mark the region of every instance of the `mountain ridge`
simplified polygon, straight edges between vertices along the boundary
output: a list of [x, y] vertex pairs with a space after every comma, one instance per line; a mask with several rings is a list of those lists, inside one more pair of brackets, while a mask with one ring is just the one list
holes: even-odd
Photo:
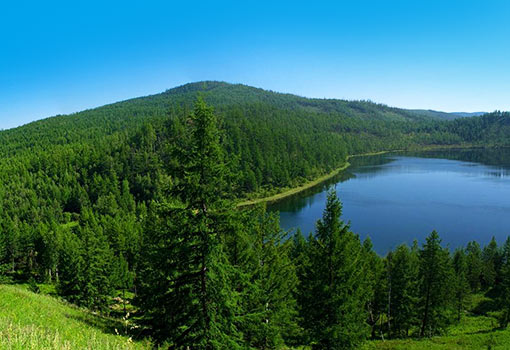
[[[428, 109], [411, 109], [389, 106], [383, 103], [379, 103], [368, 100], [351, 100], [332, 98], [317, 98], [302, 96], [290, 93], [280, 92], [238, 83], [230, 83], [222, 81], [196, 81], [177, 86], [158, 93], [135, 97], [98, 106], [67, 114], [59, 114], [35, 120], [16, 127], [0, 130], [0, 133], [7, 131], [24, 127], [35, 123], [53, 118], [57, 118], [79, 116], [85, 113], [92, 112], [105, 108], [115, 108], [120, 105], [129, 104], [135, 105], [143, 101], [158, 101], [162, 106], [171, 107], [163, 101], [165, 97], [177, 98], [181, 103], [185, 96], [200, 94], [207, 95], [220, 90], [223, 98], [228, 97], [225, 93], [229, 91], [232, 95], [220, 104], [235, 103], [240, 91], [250, 92], [254, 95], [249, 102], [254, 103], [279, 101], [289, 103], [295, 103], [305, 110], [319, 110], [323, 112], [339, 112], [338, 108], [359, 109], [363, 106], [371, 106], [382, 110], [388, 116], [398, 119], [422, 119], [451, 120], [464, 117], [481, 116], [487, 112], [445, 112]], [[324, 105], [321, 109], [318, 105]]]

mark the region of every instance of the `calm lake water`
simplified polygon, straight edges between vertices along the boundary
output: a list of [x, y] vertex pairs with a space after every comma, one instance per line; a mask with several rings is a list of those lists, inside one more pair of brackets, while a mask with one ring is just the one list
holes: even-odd
[[351, 221], [351, 229], [363, 238], [370, 236], [377, 252], [383, 255], [403, 242], [411, 244], [415, 238], [421, 243], [432, 230], [438, 230], [444, 244], [453, 248], [464, 245], [471, 240], [477, 240], [483, 247], [494, 235], [501, 244], [510, 234], [510, 149], [489, 150], [456, 150], [413, 153], [401, 153], [351, 158], [351, 167], [326, 183], [271, 205], [268, 209], [280, 211], [281, 226], [289, 231], [298, 228], [306, 235], [314, 230], [316, 221], [322, 216], [329, 187], [334, 187], [343, 204], [343, 221]]

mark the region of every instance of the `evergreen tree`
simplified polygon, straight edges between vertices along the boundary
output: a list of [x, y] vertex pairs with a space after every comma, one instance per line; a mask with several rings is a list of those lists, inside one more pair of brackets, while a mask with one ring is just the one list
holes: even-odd
[[502, 259], [501, 276], [501, 286], [499, 295], [498, 299], [498, 303], [501, 309], [500, 323], [503, 328], [506, 328], [510, 322], [510, 237], [508, 237], [503, 247]]
[[496, 282], [497, 273], [501, 266], [501, 256], [495, 237], [492, 238], [489, 244], [485, 246], [482, 252], [482, 264], [483, 264], [481, 276], [481, 285], [484, 290], [487, 290], [494, 287]]
[[166, 341], [172, 349], [238, 349], [240, 337], [235, 326], [235, 314], [238, 303], [231, 285], [232, 268], [227, 259], [221, 239], [222, 216], [227, 209], [223, 201], [225, 168], [216, 117], [202, 100], [197, 100], [194, 112], [187, 121], [186, 148], [176, 151], [181, 163], [180, 182], [174, 189], [178, 201], [168, 201], [151, 207], [144, 235], [143, 257], [139, 272], [139, 303], [145, 319], [152, 329], [154, 337], [160, 342]]
[[376, 331], [377, 323], [382, 319], [383, 315], [387, 310], [387, 271], [382, 260], [373, 250], [373, 246], [371, 241], [368, 237], [363, 243], [366, 262], [366, 273], [367, 289], [369, 293], [369, 298], [367, 304], [367, 311], [368, 315], [367, 322], [371, 329], [371, 337], [376, 338]]
[[457, 310], [457, 320], [460, 321], [462, 313], [466, 306], [466, 302], [470, 291], [470, 287], [468, 279], [468, 269], [466, 255], [464, 249], [457, 249], [454, 254], [453, 259], [453, 264], [455, 275], [454, 283], [455, 283], [454, 289], [456, 310]]
[[390, 300], [390, 305], [392, 324], [392, 335], [398, 337], [408, 336], [411, 329], [417, 322], [418, 282], [418, 276], [419, 266], [416, 255], [405, 245], [401, 245], [396, 249], [392, 255], [391, 264], [391, 284], [392, 286]]
[[73, 232], [65, 232], [63, 235], [62, 250], [59, 256], [58, 271], [58, 276], [57, 291], [59, 295], [63, 297], [71, 303], [80, 304], [82, 297], [82, 289], [84, 277], [83, 272], [84, 268], [83, 251], [80, 240]]
[[249, 280], [242, 293], [242, 312], [243, 317], [241, 330], [248, 346], [255, 349], [280, 349], [288, 342], [296, 341], [299, 330], [296, 321], [297, 313], [295, 295], [297, 284], [297, 278], [295, 268], [290, 258], [292, 242], [285, 240], [285, 233], [280, 229], [278, 216], [274, 214], [266, 214], [264, 209], [252, 210], [250, 224], [245, 230], [252, 239], [249, 249], [251, 256], [250, 260], [242, 268]]
[[130, 271], [129, 266], [127, 261], [121, 252], [121, 255], [115, 259], [115, 262], [113, 270], [112, 282], [115, 288], [122, 290], [122, 298], [124, 314], [126, 314], [126, 291], [130, 289], [133, 285], [134, 277], [132, 272]]
[[307, 273], [308, 279], [301, 281], [305, 291], [305, 306], [301, 308], [306, 313], [301, 316], [305, 319], [304, 324], [309, 330], [314, 349], [356, 349], [366, 337], [368, 333], [366, 306], [369, 295], [367, 291], [365, 277], [364, 254], [363, 249], [358, 237], [349, 231], [349, 227], [340, 220], [342, 208], [335, 191], [330, 191], [322, 219], [317, 222], [316, 236], [311, 238], [309, 251], [310, 257], [310, 264]]
[[480, 246], [476, 241], [472, 241], [467, 244], [466, 251], [466, 257], [468, 269], [467, 277], [471, 288], [471, 292], [476, 292], [480, 290], [481, 286], [481, 278], [483, 270], [482, 254]]
[[112, 283], [113, 269], [113, 255], [102, 228], [97, 223], [91, 212], [82, 217], [83, 223], [80, 232], [83, 248], [83, 277], [81, 289], [81, 299], [80, 304], [84, 305], [90, 308], [103, 311], [107, 310], [110, 300], [113, 295], [113, 287]]
[[450, 323], [451, 317], [450, 307], [451, 301], [451, 281], [453, 276], [452, 272], [450, 259], [448, 250], [441, 247], [440, 243], [441, 241], [437, 232], [433, 231], [427, 238], [420, 253], [420, 301], [421, 319], [420, 336], [430, 336], [439, 333]]
[[301, 334], [296, 341], [301, 344], [310, 344], [311, 340], [310, 327], [308, 327], [306, 322], [310, 319], [304, 315], [310, 315], [312, 305], [309, 301], [313, 300], [312, 295], [313, 292], [311, 283], [306, 283], [309, 279], [309, 273], [311, 272], [310, 251], [310, 242], [314, 241], [312, 235], [307, 239], [303, 236], [302, 232], [298, 229], [293, 238], [293, 247], [291, 252], [292, 260], [296, 268], [296, 274], [299, 282], [297, 290], [295, 292], [295, 297], [297, 302], [298, 318], [298, 322], [302, 330]]

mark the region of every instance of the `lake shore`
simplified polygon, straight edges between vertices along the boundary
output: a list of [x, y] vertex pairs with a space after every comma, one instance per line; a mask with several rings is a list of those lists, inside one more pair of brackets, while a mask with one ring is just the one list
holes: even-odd
[[351, 155], [347, 156], [346, 160], [344, 164], [338, 168], [327, 174], [310, 181], [300, 186], [292, 188], [270, 196], [259, 198], [247, 200], [241, 202], [236, 205], [239, 207], [249, 206], [263, 203], [271, 203], [296, 194], [313, 187], [325, 181], [330, 179], [346, 169], [350, 166], [349, 159], [353, 158], [353, 157], [378, 155], [392, 152], [396, 152], [400, 150], [391, 150], [389, 151], [382, 151]]
[[488, 148], [470, 144], [457, 144], [455, 145], [431, 145], [419, 147], [411, 147], [405, 150], [390, 150], [364, 153], [360, 154], [348, 155], [343, 165], [327, 174], [305, 183], [305, 184], [282, 191], [273, 195], [259, 198], [244, 200], [236, 205], [237, 207], [241, 207], [254, 205], [262, 203], [272, 203], [306, 190], [332, 178], [348, 168], [350, 166], [349, 159], [355, 157], [379, 155], [393, 152], [408, 151], [428, 151], [446, 149], [465, 149]]

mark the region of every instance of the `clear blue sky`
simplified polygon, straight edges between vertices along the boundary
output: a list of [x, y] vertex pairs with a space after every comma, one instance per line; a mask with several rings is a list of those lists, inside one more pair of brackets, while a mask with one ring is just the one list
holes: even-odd
[[510, 110], [510, 1], [450, 1], [446, 0], [368, 1], [223, 1], [105, 1], [17, 1], [3, 2], [0, 9], [0, 128], [7, 128], [59, 113], [69, 113], [137, 96], [157, 93], [184, 83], [202, 80], [221, 80], [306, 96], [372, 100], [394, 106], [452, 111], [475, 111]]

